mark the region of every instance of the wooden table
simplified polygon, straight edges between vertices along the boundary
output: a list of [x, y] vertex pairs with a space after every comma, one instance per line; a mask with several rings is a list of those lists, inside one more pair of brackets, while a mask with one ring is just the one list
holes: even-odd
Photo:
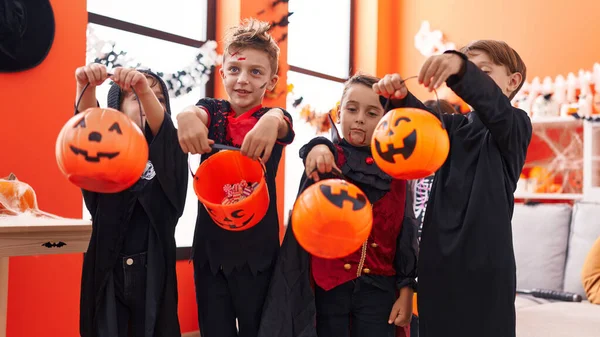
[[87, 249], [92, 229], [90, 220], [70, 219], [63, 218], [59, 219], [37, 218], [28, 214], [22, 214], [18, 216], [0, 216], [0, 337], [6, 337], [6, 317], [7, 311], [9, 260], [9, 256], [26, 256], [54, 254], [84, 253]]

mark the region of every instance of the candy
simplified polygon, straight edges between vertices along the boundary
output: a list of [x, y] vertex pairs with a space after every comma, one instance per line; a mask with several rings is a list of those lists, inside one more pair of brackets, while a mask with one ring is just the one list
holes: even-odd
[[243, 180], [239, 183], [233, 184], [228, 184], [224, 185], [223, 190], [225, 192], [225, 196], [222, 201], [222, 205], [230, 205], [241, 201], [250, 196], [253, 192], [258, 186], [258, 182], [251, 183]]

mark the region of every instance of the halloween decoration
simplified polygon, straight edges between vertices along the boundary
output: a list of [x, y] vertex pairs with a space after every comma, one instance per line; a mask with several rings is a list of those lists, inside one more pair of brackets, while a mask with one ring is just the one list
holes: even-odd
[[340, 258], [349, 255], [359, 249], [367, 239], [371, 231], [373, 219], [371, 205], [366, 196], [358, 187], [341, 179], [324, 179], [309, 187], [298, 197], [292, 211], [293, 232], [301, 246], [314, 256], [325, 258]]
[[427, 177], [436, 171], [446, 160], [449, 150], [449, 140], [448, 135], [441, 122], [436, 116], [427, 111], [414, 108], [399, 108], [390, 111], [380, 120], [373, 134], [371, 145], [373, 158], [377, 164], [384, 172], [397, 179], [417, 179]]
[[[265, 169], [262, 163], [241, 155], [240, 151], [229, 149], [212, 155], [201, 164], [194, 175], [194, 190], [199, 200], [204, 206], [215, 223], [223, 229], [231, 231], [242, 231], [253, 227], [265, 216], [269, 205], [269, 197], [268, 188], [266, 184]], [[224, 198], [227, 198], [227, 186], [241, 181], [248, 182], [257, 182], [256, 187], [244, 198], [238, 198], [238, 202], [230, 203], [224, 203]], [[218, 148], [222, 145], [213, 145], [213, 148]]]
[[35, 193], [31, 186], [26, 183], [19, 181], [13, 173], [7, 177], [0, 179], [0, 214], [5, 215], [15, 215], [30, 210], [38, 209]]
[[[206, 84], [215, 68], [219, 63], [220, 58], [216, 50], [217, 41], [209, 40], [198, 48], [196, 56], [187, 65], [183, 65], [179, 70], [167, 73], [157, 72], [157, 75], [164, 79], [170, 97], [174, 98], [185, 95], [192, 91], [193, 89]], [[93, 27], [88, 25], [87, 32], [87, 48], [86, 57], [87, 63], [99, 63], [104, 65], [110, 70], [118, 66], [137, 68], [145, 66], [129, 55], [127, 51], [122, 49], [118, 44], [113, 41], [105, 41], [98, 37], [94, 31]]]
[[58, 166], [67, 179], [80, 188], [94, 192], [107, 193], [114, 193], [122, 191], [133, 185], [140, 177], [145, 169], [148, 158], [148, 145], [139, 127], [129, 118], [124, 114], [114, 109], [91, 108], [75, 115], [66, 123], [59, 134], [56, 144], [56, 155]]
[[0, 39], [0, 73], [19, 72], [34, 68], [44, 61], [53, 45], [55, 33], [55, 20], [53, 10], [49, 0], [2, 0], [0, 4], [0, 28], [2, 37]]
[[39, 210], [37, 200], [36, 193], [30, 185], [17, 179], [15, 175], [11, 173], [9, 176], [0, 179], [0, 216], [17, 216], [23, 213], [27, 212], [37, 217], [58, 218], [58, 217], [52, 214]]

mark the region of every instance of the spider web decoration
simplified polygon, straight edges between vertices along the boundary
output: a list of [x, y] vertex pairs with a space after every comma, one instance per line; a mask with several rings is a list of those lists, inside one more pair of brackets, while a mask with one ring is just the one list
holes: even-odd
[[[206, 84], [215, 68], [219, 64], [220, 58], [216, 50], [217, 45], [216, 41], [209, 40], [200, 47], [195, 57], [189, 64], [185, 65], [179, 70], [172, 73], [167, 73], [159, 71], [156, 72], [165, 82], [170, 97], [178, 97], [186, 94], [190, 92], [195, 88]], [[124, 50], [119, 47], [116, 42], [103, 40], [96, 36], [91, 26], [88, 26], [87, 33], [87, 42], [86, 55], [87, 63], [99, 63], [105, 65], [109, 71], [116, 67], [128, 67], [135, 68], [146, 67], [141, 63], [137, 61]]]

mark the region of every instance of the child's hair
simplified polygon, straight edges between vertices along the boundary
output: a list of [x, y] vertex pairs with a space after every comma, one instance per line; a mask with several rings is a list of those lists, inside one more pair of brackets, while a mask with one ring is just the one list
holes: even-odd
[[476, 40], [461, 48], [460, 52], [461, 52], [467, 55], [472, 51], [482, 51], [488, 54], [490, 58], [495, 64], [504, 66], [508, 68], [509, 74], [520, 73], [522, 77], [521, 83], [519, 85], [511, 94], [509, 99], [512, 99], [516, 95], [523, 85], [526, 79], [526, 65], [516, 51], [506, 43], [502, 41], [492, 40]]
[[[444, 99], [440, 99], [439, 102], [439, 110], [440, 108], [442, 114], [454, 114], [458, 113], [457, 109], [450, 103]], [[437, 100], [429, 100], [423, 103], [428, 108], [436, 112], [438, 112], [438, 105]]]
[[344, 87], [342, 97], [340, 101], [342, 103], [347, 91], [351, 86], [355, 84], [359, 84], [372, 88], [372, 86], [380, 80], [379, 78], [370, 75], [357, 73], [351, 77], [344, 83]]
[[270, 24], [253, 18], [243, 20], [241, 24], [230, 29], [225, 39], [224, 58], [244, 49], [250, 48], [256, 50], [266, 52], [269, 57], [270, 64], [273, 75], [277, 74], [280, 49], [274, 39], [268, 32], [270, 28]]

